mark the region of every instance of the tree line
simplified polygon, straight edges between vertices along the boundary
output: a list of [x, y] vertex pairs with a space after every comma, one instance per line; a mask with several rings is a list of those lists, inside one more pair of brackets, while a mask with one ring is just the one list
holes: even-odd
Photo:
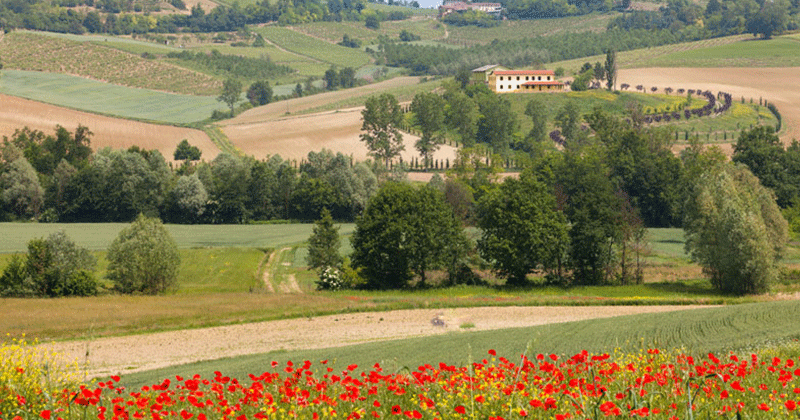
[[158, 151], [132, 147], [126, 150], [102, 149], [92, 153], [90, 146], [91, 132], [82, 126], [72, 133], [59, 126], [54, 136], [25, 128], [4, 139], [0, 148], [0, 217], [4, 220], [29, 220], [73, 222], [127, 222], [142, 214], [172, 223], [244, 223], [249, 221], [282, 219], [316, 220], [323, 208], [328, 208], [338, 220], [354, 220], [377, 189], [377, 175], [383, 170], [330, 151], [311, 152], [303, 162], [291, 162], [274, 155], [261, 160], [222, 153], [209, 162], [198, 162], [200, 151], [183, 142], [176, 150], [175, 159], [187, 159], [174, 169]]
[[[714, 287], [727, 294], [763, 293], [780, 275], [779, 263], [789, 233], [774, 194], [743, 164], [729, 162], [719, 148], [705, 148], [697, 142], [676, 157], [669, 149], [670, 132], [636, 125], [598, 110], [585, 117], [593, 133], [580, 144], [563, 150], [540, 149], [519, 176], [498, 180], [497, 171], [463, 148], [446, 181], [436, 176], [425, 186], [387, 181], [368, 202], [351, 238], [353, 253], [346, 259], [338, 254], [338, 237], [329, 215], [319, 220], [310, 239], [309, 266], [317, 270], [322, 289], [344, 288], [390, 289], [430, 286], [432, 277], [437, 284], [475, 284], [483, 281], [474, 273], [475, 268], [490, 267], [508, 286], [528, 286], [533, 273], [540, 283], [566, 285], [607, 285], [643, 282], [643, 259], [648, 253], [646, 230], [648, 226], [682, 225], [687, 233], [686, 251], [702, 266]], [[479, 227], [477, 242], [466, 235], [465, 226]], [[757, 133], [743, 132], [743, 138]]]
[[318, 0], [285, 0], [274, 2], [266, 0], [242, 6], [235, 2], [230, 6], [219, 5], [207, 13], [198, 5], [193, 6], [189, 14], [176, 13], [155, 15], [135, 13], [133, 2], [84, 0], [84, 4], [95, 8], [85, 11], [64, 7], [42, 0], [27, 1], [19, 0], [1, 0], [0, 5], [0, 29], [9, 30], [17, 28], [74, 34], [93, 33], [128, 34], [194, 32], [227, 32], [240, 30], [246, 25], [272, 22], [287, 25], [319, 21], [338, 21], [345, 20], [364, 21], [370, 18], [376, 21], [407, 19], [412, 13], [400, 9], [388, 12], [367, 9], [364, 0], [336, 0], [325, 2]]

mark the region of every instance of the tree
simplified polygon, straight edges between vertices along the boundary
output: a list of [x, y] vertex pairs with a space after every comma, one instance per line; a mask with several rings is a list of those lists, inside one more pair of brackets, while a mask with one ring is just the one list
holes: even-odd
[[188, 140], [184, 139], [177, 146], [173, 156], [175, 160], [183, 160], [196, 161], [201, 158], [202, 152], [195, 146], [189, 144]]
[[579, 109], [576, 103], [569, 99], [559, 111], [555, 118], [555, 123], [560, 127], [562, 135], [569, 141], [574, 142], [579, 139], [580, 121]]
[[40, 184], [38, 174], [25, 157], [19, 157], [10, 164], [6, 172], [0, 175], [0, 188], [2, 203], [14, 213], [18, 217], [37, 217], [43, 205], [44, 196], [44, 192]]
[[532, 129], [528, 134], [527, 139], [533, 142], [539, 142], [545, 140], [547, 133], [547, 109], [543, 103], [538, 99], [532, 99], [526, 104], [525, 115], [531, 117], [532, 123]]
[[444, 112], [445, 102], [438, 94], [427, 92], [415, 94], [411, 104], [411, 110], [414, 114], [414, 118], [422, 133], [421, 138], [414, 144], [424, 161], [426, 166], [431, 156], [439, 147], [442, 143], [442, 139], [436, 134], [443, 128], [444, 122]]
[[793, 180], [797, 178], [789, 174], [786, 165], [788, 156], [778, 136], [774, 133], [774, 129], [770, 126], [759, 126], [749, 130], [742, 130], [734, 147], [733, 162], [745, 164], [755, 176], [759, 178], [761, 184], [775, 192], [779, 205], [784, 208], [789, 206], [794, 198], [800, 194], [800, 183]]
[[16, 255], [5, 269], [0, 279], [0, 296], [35, 296], [48, 297], [71, 296], [85, 296], [97, 294], [97, 283], [93, 274], [97, 263], [96, 259], [87, 249], [77, 246], [62, 230], [51, 235], [46, 239], [41, 238], [28, 241], [28, 253], [24, 259]]
[[325, 71], [323, 79], [325, 82], [325, 87], [329, 90], [335, 90], [339, 83], [339, 78], [335, 67], [331, 66], [328, 70]]
[[383, 160], [388, 169], [389, 161], [398, 155], [404, 148], [401, 134], [399, 129], [403, 121], [403, 113], [397, 100], [392, 94], [384, 93], [377, 97], [373, 96], [367, 99], [362, 115], [363, 124], [361, 130], [365, 132], [359, 136], [365, 142], [370, 155], [379, 160]]
[[107, 256], [109, 263], [106, 277], [114, 283], [117, 290], [123, 293], [130, 293], [155, 294], [162, 293], [177, 286], [176, 282], [180, 260], [177, 245], [167, 230], [158, 218], [148, 218], [141, 214], [131, 225], [123, 229], [111, 244]]
[[568, 241], [566, 219], [563, 213], [557, 211], [555, 198], [545, 185], [529, 176], [524, 176], [519, 180], [508, 177], [500, 187], [483, 196], [478, 205], [478, 226], [483, 233], [478, 243], [478, 248], [482, 257], [489, 262], [500, 275], [507, 278], [507, 284], [524, 285], [528, 274], [538, 269], [551, 269], [557, 267], [566, 251]]
[[478, 100], [477, 100], [480, 112], [477, 128], [477, 140], [490, 145], [495, 153], [503, 154], [509, 149], [512, 139], [512, 135], [516, 132], [517, 126], [516, 113], [512, 111], [511, 102], [506, 97], [492, 93], [478, 95]]
[[476, 140], [477, 126], [479, 115], [478, 107], [474, 100], [462, 91], [449, 91], [445, 93], [445, 99], [447, 103], [445, 110], [446, 117], [445, 122], [448, 127], [456, 131], [460, 136], [462, 144], [468, 147], [474, 146]]
[[427, 186], [416, 188], [408, 184], [387, 182], [370, 201], [362, 217], [357, 220], [356, 229], [351, 240], [353, 247], [352, 261], [355, 268], [361, 268], [369, 288], [382, 289], [408, 288], [415, 277], [419, 278], [420, 285], [424, 285], [428, 270], [440, 267], [452, 270], [465, 252], [467, 240], [459, 223], [444, 200], [441, 192]]
[[579, 73], [579, 75], [574, 78], [570, 86], [572, 91], [584, 91], [588, 90], [591, 80], [594, 75], [594, 72], [590, 70], [586, 70]]
[[224, 81], [222, 91], [220, 95], [217, 99], [218, 101], [226, 103], [230, 107], [231, 117], [235, 116], [234, 115], [235, 104], [239, 101], [242, 89], [242, 83], [238, 80], [229, 78]]
[[788, 238], [787, 224], [775, 202], [775, 195], [760, 184], [758, 180], [743, 164], [725, 164], [708, 169], [696, 183], [688, 201], [684, 226], [686, 234], [686, 250], [703, 268], [704, 273], [710, 277], [713, 286], [723, 292], [737, 294], [755, 294], [767, 291], [771, 282], [779, 276], [779, 261]]
[[606, 58], [604, 67], [607, 89], [612, 90], [616, 89], [617, 73], [617, 64], [616, 51], [609, 48], [606, 52]]
[[321, 217], [315, 224], [312, 230], [312, 234], [309, 239], [308, 254], [306, 260], [308, 267], [317, 271], [319, 276], [327, 269], [332, 267], [337, 269], [341, 267], [343, 259], [339, 252], [340, 245], [339, 228], [334, 226], [331, 214], [326, 207], [321, 211]]
[[250, 103], [254, 106], [266, 105], [272, 101], [273, 91], [272, 87], [270, 85], [269, 81], [256, 81], [248, 89], [246, 96]]
[[377, 16], [373, 13], [366, 16], [365, 21], [365, 26], [368, 28], [372, 29], [376, 29], [376, 30], [380, 28], [380, 21]]
[[184, 223], [196, 223], [204, 213], [208, 202], [208, 194], [203, 184], [196, 173], [188, 176], [186, 175], [180, 176], [170, 194], [171, 207], [170, 218], [171, 222]]
[[776, 0], [772, 1], [764, 1], [761, 9], [747, 20], [746, 25], [746, 30], [756, 36], [760, 34], [763, 39], [771, 39], [773, 34], [779, 34], [786, 31], [789, 20], [789, 4], [784, 0]]

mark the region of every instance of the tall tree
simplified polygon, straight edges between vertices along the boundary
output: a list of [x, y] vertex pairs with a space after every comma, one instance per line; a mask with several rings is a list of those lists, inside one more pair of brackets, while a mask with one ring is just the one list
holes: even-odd
[[568, 100], [559, 111], [555, 118], [556, 124], [560, 127], [562, 135], [570, 142], [574, 145], [581, 139], [580, 132], [580, 116], [578, 107], [574, 100]]
[[334, 226], [333, 220], [331, 214], [326, 207], [321, 211], [321, 218], [317, 221], [312, 229], [312, 234], [309, 239], [308, 254], [306, 260], [308, 267], [315, 270], [321, 275], [325, 269], [332, 267], [337, 269], [341, 266], [343, 259], [339, 251], [341, 243], [338, 232], [339, 228]]
[[41, 186], [38, 175], [33, 167], [24, 157], [19, 157], [11, 163], [6, 171], [0, 175], [0, 198], [5, 207], [21, 218], [38, 216], [44, 204], [44, 191]]
[[473, 99], [463, 92], [459, 90], [447, 91], [445, 94], [445, 99], [447, 103], [445, 111], [446, 116], [445, 120], [448, 127], [456, 131], [460, 135], [462, 146], [471, 147], [475, 145], [477, 129], [477, 123], [479, 116], [478, 106]]
[[195, 146], [189, 144], [188, 140], [183, 139], [178, 145], [175, 150], [173, 156], [175, 160], [183, 160], [196, 161], [200, 159], [203, 153]]
[[356, 223], [356, 229], [351, 240], [353, 247], [352, 261], [354, 267], [361, 268], [369, 287], [379, 289], [394, 289], [409, 287], [416, 276], [422, 285], [426, 282], [428, 270], [439, 267], [446, 268], [454, 267], [453, 261], [459, 260], [467, 242], [460, 224], [443, 198], [442, 193], [429, 187], [416, 188], [408, 184], [387, 182], [370, 201], [363, 215]]
[[235, 79], [229, 78], [224, 81], [221, 93], [217, 100], [225, 103], [229, 106], [231, 117], [233, 117], [235, 112], [235, 105], [240, 99], [242, 88], [242, 83]]
[[608, 90], [616, 90], [617, 72], [617, 56], [616, 51], [612, 49], [608, 49], [606, 52], [606, 58], [604, 67], [605, 73], [606, 84]]
[[525, 114], [530, 117], [533, 124], [531, 130], [526, 138], [532, 142], [539, 142], [545, 140], [547, 133], [547, 109], [543, 103], [538, 99], [530, 99], [526, 105]]
[[426, 167], [431, 156], [439, 147], [442, 143], [442, 140], [438, 133], [443, 127], [444, 123], [444, 112], [445, 102], [438, 94], [426, 92], [415, 94], [411, 104], [411, 110], [414, 114], [414, 118], [417, 126], [421, 129], [422, 134], [421, 138], [414, 144], [422, 157]]
[[399, 155], [405, 149], [399, 127], [403, 124], [403, 114], [395, 95], [385, 93], [378, 96], [373, 96], [367, 99], [362, 115], [363, 124], [361, 129], [364, 133], [360, 135], [361, 140], [365, 142], [370, 155], [378, 160], [382, 160], [388, 169], [389, 161]]
[[688, 201], [684, 226], [686, 234], [686, 250], [703, 267], [703, 271], [711, 278], [712, 285], [723, 292], [739, 294], [763, 293], [768, 290], [770, 283], [779, 277], [779, 261], [788, 238], [787, 223], [776, 204], [774, 194], [760, 184], [758, 180], [743, 164], [725, 164], [708, 169], [696, 183]]
[[503, 154], [509, 150], [513, 135], [517, 128], [516, 113], [512, 112], [511, 103], [506, 97], [492, 93], [478, 95], [478, 101], [480, 112], [480, 117], [478, 121], [477, 140], [488, 144], [493, 148], [495, 153]]
[[491, 263], [495, 270], [508, 279], [507, 284], [522, 285], [527, 282], [526, 275], [537, 269], [547, 270], [558, 267], [566, 252], [568, 242], [566, 218], [562, 212], [557, 211], [555, 198], [545, 185], [532, 177], [523, 175], [522, 179], [507, 178], [500, 187], [483, 196], [478, 205], [478, 225], [482, 232], [478, 247], [482, 257]]

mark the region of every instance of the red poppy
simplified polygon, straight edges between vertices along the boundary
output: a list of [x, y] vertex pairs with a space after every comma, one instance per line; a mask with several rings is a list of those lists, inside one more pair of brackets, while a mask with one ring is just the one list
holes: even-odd
[[787, 400], [785, 403], [786, 410], [793, 411], [796, 409], [796, 405], [795, 401], [791, 400]]
[[391, 411], [393, 415], [401, 415], [402, 413], [402, 411], [399, 405], [394, 405]]
[[459, 414], [465, 414], [466, 411], [464, 406], [460, 405], [455, 407], [455, 412]]
[[40, 414], [41, 417], [46, 420], [50, 420], [51, 416], [51, 411], [49, 410], [43, 410]]

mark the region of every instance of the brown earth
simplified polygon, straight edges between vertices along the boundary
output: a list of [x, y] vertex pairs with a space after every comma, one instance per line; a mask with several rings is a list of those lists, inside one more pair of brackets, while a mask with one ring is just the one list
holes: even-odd
[[800, 77], [800, 68], [647, 68], [619, 70], [618, 84], [627, 83], [632, 86], [643, 85], [648, 89], [652, 86], [658, 87], [660, 91], [665, 87], [708, 90], [715, 92], [723, 91], [732, 94], [734, 100], [738, 100], [743, 96], [747, 101], [751, 98], [757, 101], [761, 98], [775, 104], [782, 115], [784, 128], [779, 134], [784, 143], [788, 144], [794, 139], [800, 139]]
[[[129, 336], [100, 338], [91, 340], [52, 343], [43, 345], [68, 360], [74, 360], [85, 367], [89, 377], [99, 377], [147, 370], [205, 360], [211, 360], [224, 357], [264, 353], [272, 351], [330, 348], [375, 341], [399, 339], [452, 333], [522, 327], [643, 313], [655, 313], [694, 309], [702, 306], [592, 306], [588, 307], [482, 307], [468, 308], [401, 310], [388, 312], [343, 314], [309, 318], [295, 319]], [[434, 317], [444, 322], [443, 326], [433, 325]], [[461, 325], [475, 325], [467, 330]]]
[[[304, 159], [310, 151], [319, 151], [324, 148], [347, 155], [351, 155], [357, 160], [364, 160], [368, 157], [366, 147], [359, 137], [361, 133], [361, 107], [301, 115], [291, 115], [305, 112], [354, 97], [373, 95], [391, 88], [413, 85], [419, 82], [418, 77], [400, 77], [352, 89], [330, 92], [273, 103], [246, 111], [235, 118], [220, 123], [222, 130], [234, 145], [245, 153], [260, 158], [270, 155], [278, 154], [285, 159]], [[405, 133], [404, 138], [405, 150], [401, 155], [405, 161], [418, 156], [413, 144], [419, 137]], [[434, 159], [453, 159], [455, 155], [455, 147], [443, 146], [433, 155]]]
[[6, 95], [0, 95], [0, 136], [12, 136], [15, 130], [26, 126], [50, 134], [54, 133], [56, 125], [60, 125], [73, 132], [79, 124], [88, 127], [94, 134], [91, 138], [91, 147], [95, 150], [105, 147], [119, 149], [136, 145], [145, 149], [158, 149], [168, 161], [172, 161], [172, 155], [177, 145], [181, 140], [186, 139], [202, 151], [203, 160], [211, 161], [220, 151], [204, 132], [198, 130], [145, 123], [83, 112]]

